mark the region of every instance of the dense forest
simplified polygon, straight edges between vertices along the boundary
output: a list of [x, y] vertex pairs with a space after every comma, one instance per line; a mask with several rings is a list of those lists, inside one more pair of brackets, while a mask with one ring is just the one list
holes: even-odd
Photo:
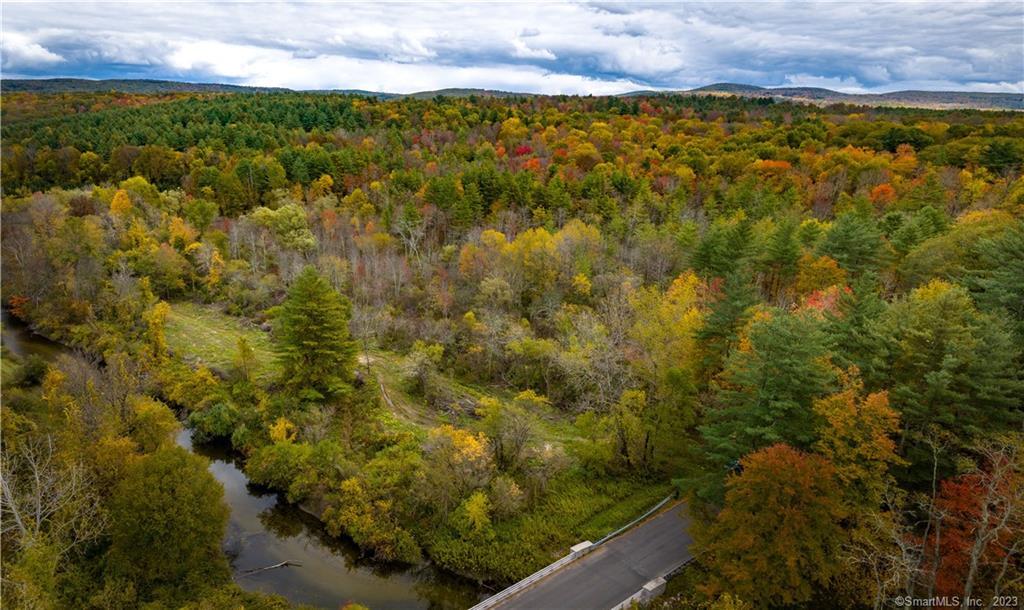
[[3, 578], [5, 601], [24, 608], [277, 608], [286, 601], [234, 586], [221, 544], [228, 512], [203, 460], [174, 444], [180, 425], [241, 452], [250, 480], [281, 492], [381, 562], [427, 562], [499, 588], [535, 571], [581, 540], [608, 533], [674, 490], [689, 503], [695, 560], [674, 582], [663, 608], [883, 607], [896, 595], [1024, 596], [1024, 118], [1019, 113], [808, 106], [762, 99], [685, 96], [378, 99], [336, 94], [107, 94], [6, 93], [2, 110], [2, 298], [6, 312], [75, 352], [50, 362], [3, 353]]

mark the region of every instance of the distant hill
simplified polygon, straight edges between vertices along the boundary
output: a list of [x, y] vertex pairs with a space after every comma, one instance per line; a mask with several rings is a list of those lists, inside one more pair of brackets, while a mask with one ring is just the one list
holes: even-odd
[[529, 97], [539, 95], [533, 93], [513, 92], [494, 90], [470, 88], [447, 88], [437, 90], [425, 91], [402, 95], [397, 93], [397, 97], [410, 97], [418, 99], [430, 99], [436, 97], [471, 97], [469, 96], [502, 98], [517, 97]]
[[842, 103], [851, 105], [938, 108], [967, 108], [997, 110], [1024, 110], [1024, 93], [999, 93], [932, 91], [899, 91], [881, 94], [849, 94], [818, 87], [792, 87], [766, 88], [734, 83], [720, 83], [689, 90], [676, 92], [636, 92], [645, 95], [678, 93], [704, 95], [733, 95], [745, 97], [765, 97], [821, 105]]
[[[295, 91], [287, 88], [263, 87], [209, 83], [193, 83], [163, 80], [129, 79], [115, 79], [99, 80], [68, 78], [46, 79], [0, 79], [0, 89], [6, 92], [62, 93], [115, 91], [119, 92], [143, 94], [150, 93], [258, 93]], [[501, 98], [531, 96], [537, 94], [468, 88], [449, 88], [404, 94], [353, 89], [329, 89], [303, 90], [311, 93], [360, 95], [385, 99], [408, 97], [419, 99], [430, 99], [434, 97], [497, 97]]]
[[[50, 78], [46, 79], [0, 79], [0, 89], [4, 92], [59, 93], [69, 93], [86, 92], [91, 93], [115, 91], [120, 93], [141, 94], [186, 93], [263, 93], [290, 92], [294, 90], [281, 87], [262, 87], [213, 83], [197, 83], [150, 79], [111, 79], [99, 80], [72, 78]], [[399, 97], [399, 94], [377, 92], [354, 89], [324, 89], [322, 90], [309, 90], [310, 93], [360, 95], [385, 99]]]
[[163, 80], [133, 79], [116, 79], [98, 80], [71, 78], [52, 78], [50, 79], [3, 79], [0, 83], [0, 90], [8, 92], [60, 93], [116, 91], [126, 93], [146, 94], [151, 93], [251, 93], [284, 92], [289, 89], [268, 87], [252, 87], [226, 84], [204, 83], [193, 83]]
[[402, 97], [402, 95], [393, 93], [380, 92], [358, 89], [321, 89], [319, 90], [301, 90], [301, 92], [323, 94], [334, 94], [353, 95], [376, 98], [384, 100]]
[[[1024, 110], [1024, 93], [1000, 93], [925, 91], [902, 91], [880, 94], [853, 94], [813, 87], [790, 87], [770, 88], [734, 83], [717, 83], [693, 89], [678, 91], [648, 90], [625, 93], [624, 97], [683, 94], [690, 95], [731, 95], [745, 97], [768, 98], [821, 105], [836, 104], [947, 109], [952, 108], [968, 108], [992, 110]], [[208, 83], [191, 83], [161, 80], [142, 80], [122, 79], [96, 80], [69, 78], [48, 79], [5, 79], [0, 82], [2, 92], [28, 92], [45, 93], [117, 91], [127, 93], [259, 93], [292, 91], [285, 88], [261, 87]], [[382, 99], [409, 97], [419, 99], [429, 99], [435, 97], [526, 97], [538, 94], [471, 88], [449, 88], [445, 89], [402, 94], [351, 89], [330, 89], [309, 91], [313, 93], [362, 95]]]
[[754, 94], [766, 91], [766, 89], [762, 87], [751, 85], [732, 83], [718, 83], [690, 90], [690, 92], [699, 92], [703, 91], [732, 93], [737, 95], [746, 94]]

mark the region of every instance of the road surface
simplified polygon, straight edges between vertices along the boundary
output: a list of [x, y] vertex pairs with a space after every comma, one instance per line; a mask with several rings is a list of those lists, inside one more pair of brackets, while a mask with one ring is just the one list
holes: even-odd
[[691, 557], [690, 552], [691, 538], [687, 532], [688, 526], [684, 504], [680, 503], [648, 520], [552, 574], [520, 593], [496, 605], [502, 610], [607, 610], [634, 594], [648, 582], [673, 570]]

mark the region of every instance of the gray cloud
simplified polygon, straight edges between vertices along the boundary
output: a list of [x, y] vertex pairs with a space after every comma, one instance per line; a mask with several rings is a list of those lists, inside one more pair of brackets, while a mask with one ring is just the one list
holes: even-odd
[[850, 91], [881, 91], [907, 88], [1024, 91], [1024, 4], [1017, 2], [925, 3], [806, 2], [774, 3], [412, 3], [408, 4], [198, 3], [141, 3], [39, 4], [4, 4], [2, 63], [5, 74], [118, 77], [186, 78], [302, 88], [359, 88], [404, 92], [445, 87], [487, 87], [551, 93], [611, 93], [642, 88], [684, 88], [728, 80], [768, 86], [796, 84], [825, 86]]

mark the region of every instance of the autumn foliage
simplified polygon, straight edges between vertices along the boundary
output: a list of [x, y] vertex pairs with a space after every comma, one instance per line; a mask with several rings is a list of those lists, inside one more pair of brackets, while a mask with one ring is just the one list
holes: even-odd
[[702, 539], [698, 550], [707, 554], [713, 573], [706, 590], [712, 595], [725, 591], [734, 592], [743, 599], [765, 605], [788, 604], [809, 601], [817, 587], [825, 586], [840, 572], [841, 564], [838, 555], [844, 541], [840, 522], [846, 514], [834, 468], [826, 459], [779, 444], [751, 453], [740, 462], [740, 474], [731, 475], [727, 483], [726, 504]]
[[[217, 439], [236, 450], [250, 480], [321, 510], [325, 527], [379, 560], [435, 565], [499, 587], [531, 574], [580, 540], [604, 535], [678, 486], [688, 505], [697, 562], [687, 570], [686, 607], [882, 607], [899, 592], [915, 595], [1009, 592], [1021, 583], [1020, 456], [1024, 362], [1024, 124], [1019, 113], [814, 105], [712, 96], [461, 96], [370, 98], [356, 95], [281, 92], [272, 94], [21, 96], [3, 100], [2, 289], [13, 317], [77, 354], [48, 362], [4, 351], [2, 415], [4, 461], [22, 481], [32, 479], [24, 451], [52, 438], [59, 473], [79, 473], [72, 510], [43, 525], [49, 544], [31, 547], [39, 532], [4, 527], [2, 576], [18, 607], [199, 606], [205, 602], [166, 576], [151, 583], [133, 570], [133, 561], [160, 569], [159, 548], [127, 548], [161, 521], [124, 517], [134, 531], [117, 531], [117, 570], [108, 559], [110, 493], [170, 442], [176, 408], [199, 439]], [[173, 500], [151, 486], [142, 491], [173, 517]], [[204, 585], [229, 587], [225, 570], [216, 569]], [[220, 550], [205, 539], [199, 547], [222, 567]], [[204, 313], [188, 328], [178, 314], [188, 308]], [[136, 502], [121, 498], [119, 511], [138, 513]], [[216, 363], [195, 347], [210, 342]], [[184, 464], [165, 465], [176, 481]]]

